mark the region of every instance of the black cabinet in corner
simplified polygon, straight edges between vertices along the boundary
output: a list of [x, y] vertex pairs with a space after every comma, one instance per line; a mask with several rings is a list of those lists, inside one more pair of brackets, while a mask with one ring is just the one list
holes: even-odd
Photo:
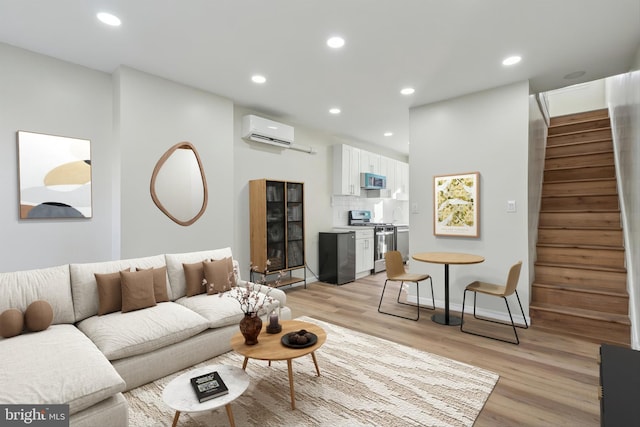
[[600, 388], [601, 426], [613, 427], [638, 425], [640, 418], [640, 405], [638, 405], [638, 394], [640, 390], [640, 351], [630, 349], [607, 344], [603, 344], [600, 348]]

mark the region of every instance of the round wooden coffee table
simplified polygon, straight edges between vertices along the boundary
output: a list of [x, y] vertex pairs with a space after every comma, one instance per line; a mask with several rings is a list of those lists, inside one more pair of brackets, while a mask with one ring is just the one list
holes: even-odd
[[[250, 346], [244, 344], [244, 338], [240, 332], [236, 333], [231, 340], [231, 348], [245, 357], [242, 368], [245, 371], [249, 359], [255, 359], [269, 361], [269, 365], [273, 361], [286, 360], [287, 362], [291, 402], [291, 407], [295, 410], [295, 396], [293, 379], [292, 360], [306, 355], [311, 354], [315, 367], [317, 375], [320, 376], [320, 372], [315, 354], [315, 351], [323, 345], [326, 340], [326, 332], [319, 326], [315, 324], [307, 322], [295, 320], [285, 320], [280, 322], [282, 326], [282, 332], [275, 334], [270, 334], [266, 333], [266, 321], [258, 338], [258, 344]], [[297, 331], [303, 329], [317, 335], [317, 342], [311, 346], [303, 348], [292, 348], [284, 346], [281, 342], [282, 336], [288, 333]]]
[[[213, 410], [225, 405], [225, 407], [231, 427], [235, 426], [233, 415], [230, 403], [243, 394], [249, 385], [249, 376], [241, 369], [233, 366], [219, 365], [209, 365], [204, 367], [193, 369], [177, 377], [167, 384], [162, 394], [163, 400], [167, 405], [176, 411], [172, 425], [172, 427], [176, 426], [181, 412], [200, 412]], [[191, 378], [209, 373], [215, 371], [217, 371], [229, 390], [229, 393], [201, 403], [198, 400], [190, 381]]]

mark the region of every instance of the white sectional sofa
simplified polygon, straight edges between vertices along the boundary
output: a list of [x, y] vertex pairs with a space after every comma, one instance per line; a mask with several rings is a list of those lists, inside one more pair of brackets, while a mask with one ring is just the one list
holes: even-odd
[[[229, 351], [231, 336], [236, 333], [243, 313], [237, 300], [226, 296], [201, 294], [187, 297], [183, 263], [197, 263], [209, 258], [217, 260], [233, 256], [230, 248], [215, 250], [153, 256], [149, 257], [96, 263], [72, 264], [42, 269], [0, 274], [0, 313], [9, 308], [26, 309], [31, 302], [41, 300], [49, 301], [54, 313], [52, 325], [44, 331], [23, 334], [7, 339], [0, 338], [0, 404], [41, 404], [68, 403], [71, 426], [127, 426], [128, 408], [123, 392]], [[159, 268], [167, 266], [167, 292], [169, 300], [144, 309], [98, 315], [99, 300], [95, 273], [113, 273], [132, 268]], [[291, 311], [286, 305], [286, 295], [283, 291], [249, 283], [252, 288], [264, 296], [268, 290], [273, 301], [265, 304], [265, 313], [279, 306], [281, 319], [291, 319]], [[247, 286], [247, 282], [240, 279], [235, 260], [237, 286]]]

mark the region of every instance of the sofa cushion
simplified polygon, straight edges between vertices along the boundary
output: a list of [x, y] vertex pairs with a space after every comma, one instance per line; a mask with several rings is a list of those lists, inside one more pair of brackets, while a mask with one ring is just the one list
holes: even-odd
[[4, 404], [45, 404], [68, 403], [70, 414], [81, 411], [125, 389], [125, 383], [113, 367], [93, 343], [73, 325], [53, 325], [44, 331], [36, 333], [28, 333], [9, 339], [0, 341], [0, 358], [2, 365], [0, 372], [0, 401]]
[[24, 314], [24, 322], [27, 329], [33, 332], [39, 332], [45, 330], [50, 326], [53, 319], [53, 310], [50, 304], [46, 301], [42, 300], [31, 302]]
[[[159, 255], [150, 257], [93, 263], [75, 264], [70, 264], [69, 268], [71, 277], [71, 284], [73, 299], [73, 308], [76, 317], [76, 321], [80, 321], [98, 313], [99, 302], [95, 273], [114, 273], [123, 270], [134, 270], [139, 267], [143, 269], [164, 267], [165, 263], [165, 259], [163, 255]], [[171, 292], [168, 286], [168, 292]]]
[[122, 306], [122, 296], [120, 272], [106, 274], [94, 273], [97, 285], [99, 304], [98, 311], [98, 315], [102, 315], [121, 310]]
[[228, 257], [221, 260], [216, 260], [209, 262], [203, 262], [204, 272], [204, 277], [207, 283], [207, 293], [211, 295], [230, 290], [235, 284], [235, 280], [233, 274], [233, 263], [231, 258]]
[[[239, 302], [234, 296], [238, 294], [240, 288], [234, 288], [230, 291], [213, 295], [204, 294], [191, 297], [184, 297], [176, 301], [176, 303], [183, 305], [207, 319], [209, 328], [217, 328], [230, 325], [238, 324], [244, 315]], [[278, 300], [272, 298], [273, 302], [266, 302], [262, 308], [260, 315], [268, 313], [279, 306]], [[258, 293], [258, 297], [261, 304], [265, 296], [265, 293]]]
[[203, 283], [204, 275], [204, 271], [203, 262], [198, 262], [194, 263], [183, 263], [183, 267], [185, 279], [186, 289], [186, 295], [188, 297], [200, 294], [205, 293], [205, 287]]
[[[158, 268], [152, 268], [153, 273], [154, 293], [156, 303], [162, 302], [166, 302], [170, 300], [168, 296], [167, 287], [167, 271], [166, 266]], [[137, 268], [138, 271], [142, 271], [146, 269]]]
[[125, 313], [127, 312], [151, 307], [156, 305], [154, 290], [153, 271], [150, 269], [140, 271], [128, 272], [124, 271], [120, 272], [122, 289], [122, 312]]
[[173, 344], [195, 335], [208, 328], [208, 321], [198, 314], [178, 304], [171, 302], [164, 302], [152, 307], [126, 313], [118, 312], [100, 316], [94, 316], [84, 320], [76, 326], [91, 339], [110, 361], [145, 353]]
[[172, 293], [172, 300], [176, 300], [186, 295], [186, 282], [183, 267], [183, 263], [192, 263], [201, 262], [206, 259], [219, 260], [228, 257], [232, 257], [232, 252], [230, 247], [220, 249], [176, 254], [166, 254], [165, 256], [168, 276]]
[[62, 266], [0, 274], [0, 313], [9, 308], [15, 308], [23, 312], [34, 300], [45, 300], [50, 303], [54, 312], [52, 324], [69, 323], [74, 323], [75, 317], [70, 282], [69, 265]]

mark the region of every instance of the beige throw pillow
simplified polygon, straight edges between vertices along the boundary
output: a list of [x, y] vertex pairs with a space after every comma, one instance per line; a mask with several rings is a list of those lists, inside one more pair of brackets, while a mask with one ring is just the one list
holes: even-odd
[[208, 284], [207, 289], [207, 294], [215, 294], [227, 291], [231, 289], [231, 287], [235, 285], [235, 278], [233, 274], [233, 265], [231, 257], [228, 257], [221, 260], [214, 260], [211, 262], [203, 262], [204, 272], [204, 276]]
[[186, 287], [186, 297], [194, 296], [200, 294], [205, 293], [206, 289], [203, 285], [204, 273], [203, 262], [189, 264], [183, 263], [183, 267], [185, 275]]
[[120, 272], [102, 274], [94, 273], [98, 289], [99, 304], [98, 315], [102, 315], [121, 310], [122, 302], [121, 283]]
[[[155, 301], [156, 303], [169, 301], [167, 290], [167, 285], [166, 274], [167, 270], [166, 266], [158, 268], [150, 268], [153, 272], [153, 281]], [[137, 268], [137, 271], [143, 271], [148, 269]]]
[[128, 272], [124, 271], [120, 272], [122, 287], [122, 313], [150, 307], [157, 305], [156, 304], [154, 293], [153, 270], [143, 270], [145, 271]]

